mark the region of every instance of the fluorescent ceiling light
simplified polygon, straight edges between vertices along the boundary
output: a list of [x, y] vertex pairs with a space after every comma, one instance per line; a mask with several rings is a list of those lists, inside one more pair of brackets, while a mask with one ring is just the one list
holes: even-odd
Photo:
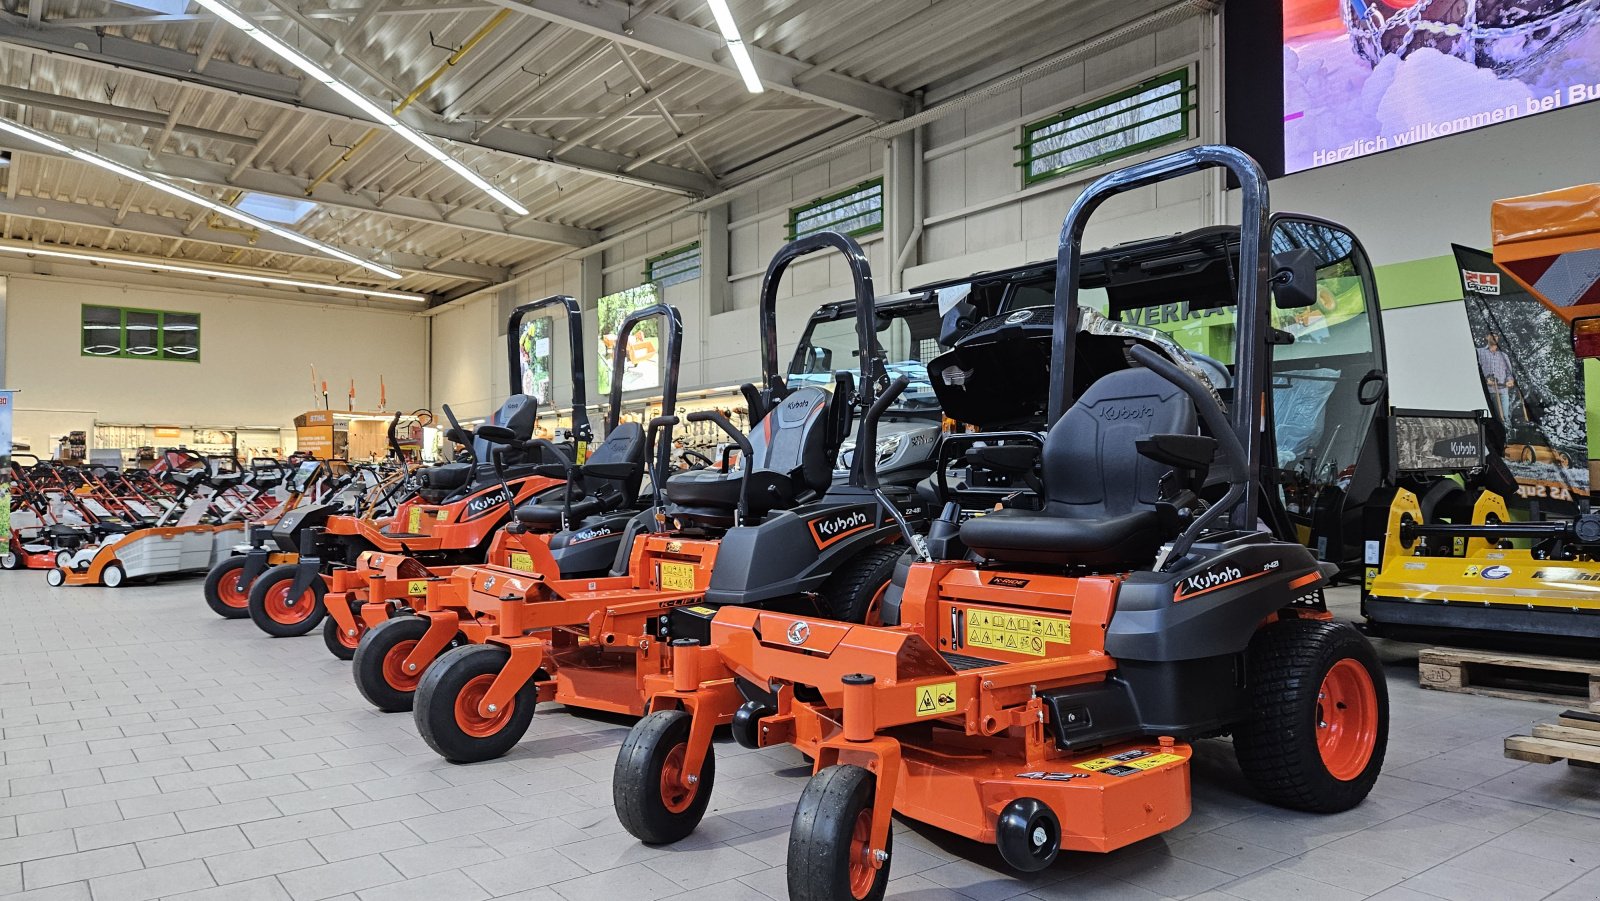
[[352, 87], [343, 83], [319, 65], [227, 3], [216, 0], [195, 0], [198, 4], [245, 33], [250, 38], [305, 74], [339, 94], [372, 120], [388, 128], [519, 216], [528, 216], [529, 210], [513, 198], [443, 151], [430, 139], [400, 122], [388, 111], [379, 106]]
[[286, 225], [293, 225], [305, 219], [316, 206], [314, 202], [251, 192], [243, 195], [235, 204], [236, 208], [270, 221]]
[[[726, 0], [707, 0], [717, 24], [727, 44], [731, 56], [737, 69], [750, 93], [763, 93], [764, 87], [756, 71], [747, 46], [741, 37]], [[208, 0], [200, 0], [203, 4]]]
[[372, 262], [284, 227], [272, 223], [160, 178], [148, 175], [96, 154], [67, 145], [25, 125], [0, 117], [0, 130], [18, 136], [56, 152], [67, 155], [211, 210], [223, 216], [268, 232], [313, 250], [371, 271], [389, 279], [403, 278], [400, 272]]
[[272, 276], [139, 259], [108, 256], [92, 253], [48, 249], [40, 247], [0, 244], [0, 253], [24, 256], [38, 256], [129, 268], [161, 271], [246, 282], [271, 284], [309, 290], [404, 301], [425, 302], [426, 298], [420, 295], [284, 278]]

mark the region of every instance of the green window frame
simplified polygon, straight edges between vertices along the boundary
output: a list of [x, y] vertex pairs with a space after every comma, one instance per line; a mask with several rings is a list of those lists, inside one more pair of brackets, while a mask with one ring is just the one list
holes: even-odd
[[655, 256], [646, 260], [644, 275], [647, 281], [652, 282], [663, 288], [700, 278], [702, 257], [700, 242], [696, 241]]
[[862, 182], [844, 190], [789, 209], [788, 239], [792, 240], [819, 232], [833, 230], [855, 237], [879, 231], [884, 228], [884, 204], [883, 179], [881, 177]]
[[80, 355], [85, 357], [177, 361], [198, 363], [200, 359], [201, 316], [196, 313], [82, 304], [80, 321]]
[[1023, 126], [1023, 141], [1015, 147], [1022, 153], [1016, 165], [1022, 169], [1024, 187], [1165, 145], [1189, 139], [1197, 105], [1197, 86], [1187, 66], [1152, 78], [1118, 92], [1062, 111], [1052, 116]]

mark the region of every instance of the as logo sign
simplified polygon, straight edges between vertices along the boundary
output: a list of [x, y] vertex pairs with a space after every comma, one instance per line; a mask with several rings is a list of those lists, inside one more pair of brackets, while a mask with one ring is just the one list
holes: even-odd
[[858, 509], [850, 512], [825, 516], [808, 523], [818, 548], [822, 549], [847, 536], [871, 527], [873, 523], [873, 517], [863, 510]]

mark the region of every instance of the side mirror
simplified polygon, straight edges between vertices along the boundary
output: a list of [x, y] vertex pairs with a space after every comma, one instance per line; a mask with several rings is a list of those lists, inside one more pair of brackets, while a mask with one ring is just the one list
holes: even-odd
[[1276, 306], [1282, 309], [1296, 309], [1312, 306], [1317, 300], [1316, 275], [1319, 259], [1314, 251], [1302, 247], [1272, 255], [1273, 274], [1271, 280]]
[[962, 301], [957, 303], [942, 317], [938, 341], [941, 346], [952, 347], [958, 336], [976, 324], [977, 308], [969, 303]]
[[810, 352], [811, 372], [819, 372], [823, 373], [832, 371], [833, 353], [831, 349], [823, 347], [811, 347]]

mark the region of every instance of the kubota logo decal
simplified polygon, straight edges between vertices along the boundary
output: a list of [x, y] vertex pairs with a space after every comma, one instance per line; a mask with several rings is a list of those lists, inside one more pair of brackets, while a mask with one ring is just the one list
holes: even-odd
[[599, 527], [582, 531], [575, 534], [569, 544], [570, 545], [587, 542], [608, 536], [614, 533], [610, 527]]
[[503, 487], [468, 500], [466, 506], [466, 519], [474, 518], [510, 501], [512, 495]]
[[808, 523], [818, 548], [822, 549], [852, 534], [872, 527], [874, 523], [873, 518], [864, 511], [858, 509], [846, 514], [839, 514], [822, 517]]
[[1174, 598], [1175, 602], [1181, 601], [1274, 571], [1278, 568], [1278, 561], [1272, 561], [1260, 572], [1247, 575], [1237, 566], [1229, 565], [1213, 566], [1194, 575], [1184, 578], [1178, 585]]

